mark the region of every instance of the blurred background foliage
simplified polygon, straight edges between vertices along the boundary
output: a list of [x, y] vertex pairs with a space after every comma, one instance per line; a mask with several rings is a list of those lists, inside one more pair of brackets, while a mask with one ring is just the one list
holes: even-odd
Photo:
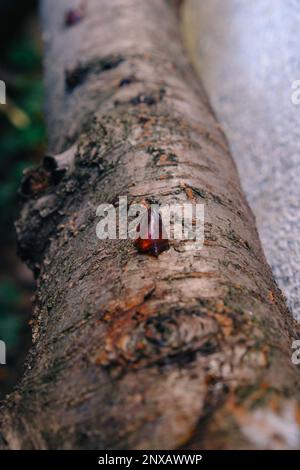
[[16, 254], [16, 246], [14, 222], [17, 217], [20, 202], [18, 194], [18, 190], [24, 169], [38, 162], [44, 153], [46, 144], [45, 129], [43, 117], [42, 51], [37, 8], [37, 2], [33, 0], [0, 0], [0, 16], [1, 20], [0, 37], [1, 41], [0, 58], [0, 79], [6, 83], [6, 105], [0, 104], [0, 218], [1, 235], [0, 256], [0, 340], [5, 341], [7, 349], [7, 365], [0, 365], [0, 399], [10, 391], [20, 376], [25, 357], [30, 344], [31, 332], [28, 324], [32, 309], [31, 297], [34, 289], [34, 282], [31, 272], [21, 263]]

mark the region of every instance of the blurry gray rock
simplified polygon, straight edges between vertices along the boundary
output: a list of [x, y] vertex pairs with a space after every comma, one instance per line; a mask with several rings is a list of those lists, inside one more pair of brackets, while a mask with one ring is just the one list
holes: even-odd
[[187, 0], [183, 13], [184, 33], [188, 47], [210, 97], [212, 104], [227, 135], [246, 195], [256, 217], [258, 229], [267, 259], [295, 317], [300, 321], [300, 106], [292, 103], [292, 83], [300, 78], [300, 0]]

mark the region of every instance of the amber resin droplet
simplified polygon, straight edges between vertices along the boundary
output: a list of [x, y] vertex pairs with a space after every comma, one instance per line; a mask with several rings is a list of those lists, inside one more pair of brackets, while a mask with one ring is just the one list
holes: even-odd
[[166, 232], [164, 228], [160, 212], [157, 210], [152, 208], [148, 208], [137, 228], [139, 235], [134, 242], [135, 247], [141, 252], [150, 254], [156, 257], [158, 257], [160, 253], [168, 249], [169, 249], [169, 241], [167, 237]]
[[65, 25], [69, 27], [75, 25], [81, 21], [83, 19], [84, 15], [84, 10], [82, 6], [79, 7], [74, 9], [70, 9], [70, 10], [66, 12], [65, 17]]

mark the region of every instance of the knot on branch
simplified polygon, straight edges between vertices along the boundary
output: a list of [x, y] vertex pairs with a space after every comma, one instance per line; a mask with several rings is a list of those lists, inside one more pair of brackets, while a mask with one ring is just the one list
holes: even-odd
[[[75, 154], [75, 145], [65, 152], [56, 156], [50, 155], [46, 155], [43, 160], [42, 164], [32, 169], [26, 170], [21, 184], [20, 193], [23, 203], [20, 213], [19, 218], [15, 224], [18, 244], [18, 252], [21, 258], [26, 261], [36, 275], [39, 269], [39, 265], [43, 256], [46, 247], [49, 243], [50, 239], [62, 217], [60, 210], [62, 206], [64, 193], [72, 192], [73, 185], [69, 177], [73, 169], [73, 162]], [[62, 179], [64, 181], [61, 186]]]

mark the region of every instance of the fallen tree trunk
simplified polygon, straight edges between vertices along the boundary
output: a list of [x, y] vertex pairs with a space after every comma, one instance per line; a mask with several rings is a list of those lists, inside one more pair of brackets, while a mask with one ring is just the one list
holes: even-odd
[[[241, 191], [237, 173], [221, 130], [182, 50], [173, 4], [163, 0], [144, 2], [137, 0], [88, 0], [81, 23], [68, 28], [63, 25], [64, 14], [71, 2], [43, 0], [42, 4], [46, 50], [47, 117], [51, 152], [40, 167], [26, 176], [22, 190], [27, 199], [17, 225], [20, 252], [36, 273], [38, 282], [33, 323], [33, 344], [21, 383], [2, 405], [0, 416], [0, 447], [4, 449], [177, 448], [293, 448], [299, 446], [299, 404], [295, 397], [299, 387], [299, 372], [291, 361], [291, 338], [299, 336], [299, 327], [294, 324], [264, 258], [255, 227], [255, 221]], [[98, 240], [95, 233], [97, 204], [115, 202], [119, 195], [127, 195], [130, 203], [153, 198], [164, 204], [188, 200], [205, 203], [205, 244], [201, 251], [185, 252], [183, 242], [175, 244], [156, 259], [136, 251], [130, 240]]]

